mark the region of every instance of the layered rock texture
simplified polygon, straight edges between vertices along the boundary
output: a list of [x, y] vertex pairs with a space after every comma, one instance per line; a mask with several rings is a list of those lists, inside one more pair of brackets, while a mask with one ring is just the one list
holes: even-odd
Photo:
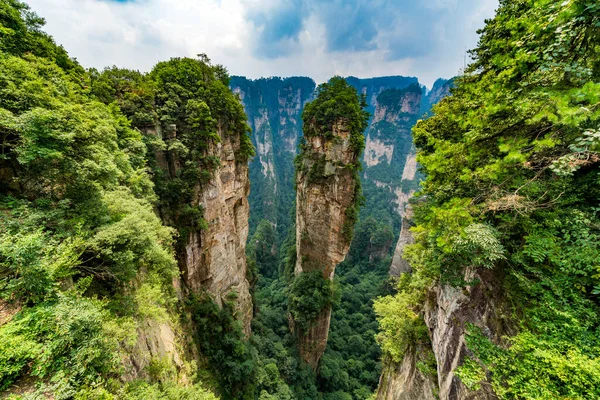
[[403, 256], [404, 249], [409, 245], [414, 243], [414, 238], [410, 230], [412, 226], [411, 219], [413, 215], [412, 208], [409, 204], [406, 208], [405, 216], [402, 220], [402, 226], [399, 238], [395, 249], [389, 274], [393, 277], [397, 277], [404, 273], [409, 273], [413, 271], [410, 265]]
[[271, 222], [281, 236], [286, 234], [293, 223], [291, 211], [294, 200], [294, 169], [293, 162], [302, 133], [302, 112], [306, 103], [312, 99], [316, 84], [308, 77], [271, 78], [252, 80], [234, 75], [230, 82], [230, 89], [239, 96], [248, 117], [248, 123], [252, 130], [252, 140], [256, 150], [256, 155], [250, 164], [249, 174], [253, 189], [249, 197], [251, 211], [250, 220], [251, 231], [255, 229], [261, 219], [265, 219]]
[[406, 355], [400, 364], [393, 363], [385, 359], [376, 399], [379, 400], [435, 400], [439, 398], [437, 384], [436, 380], [426, 371], [420, 366], [428, 361], [426, 358], [429, 353], [428, 349], [420, 347], [412, 347], [407, 350]]
[[[344, 122], [340, 121], [333, 126], [332, 134], [328, 139], [318, 133], [307, 137], [297, 175], [296, 242], [297, 261], [295, 267], [295, 275], [316, 270], [321, 272], [324, 279], [333, 280], [336, 266], [344, 260], [350, 246], [351, 235], [349, 231], [354, 223], [348, 216], [348, 210], [353, 207], [357, 200], [357, 177], [353, 169], [359, 155], [350, 143], [350, 133]], [[315, 368], [326, 346], [332, 309], [328, 305], [307, 330], [298, 329], [300, 355], [304, 361]]]
[[[249, 335], [253, 309], [249, 283], [246, 277], [247, 269], [245, 251], [248, 234], [249, 202], [248, 197], [250, 187], [248, 175], [248, 163], [244, 160], [237, 160], [236, 155], [240, 149], [240, 137], [219, 129], [220, 142], [210, 144], [206, 152], [207, 157], [213, 157], [220, 162], [207, 181], [196, 185], [191, 207], [201, 207], [206, 227], [186, 228], [176, 254], [185, 288], [193, 293], [201, 293], [205, 290], [220, 307], [231, 293], [235, 294], [236, 316], [242, 321], [245, 333]], [[181, 161], [174, 150], [157, 150], [155, 156], [159, 167], [171, 178], [177, 177], [181, 166]], [[153, 128], [145, 133], [161, 137], [169, 149], [177, 137], [176, 126], [170, 126], [163, 135], [160, 129]], [[159, 210], [163, 219], [167, 224], [176, 226], [185, 221], [173, 221], [169, 210]]]
[[512, 329], [507, 318], [510, 314], [503, 297], [501, 281], [492, 271], [483, 269], [479, 270], [468, 269], [464, 277], [465, 281], [474, 283], [464, 288], [456, 288], [447, 284], [438, 284], [430, 290], [424, 312], [424, 318], [429, 330], [429, 334], [437, 363], [437, 378], [439, 389], [439, 395], [441, 399], [497, 399], [490, 385], [483, 381], [479, 390], [474, 391], [467, 388], [455, 374], [456, 368], [462, 365], [467, 357], [474, 356], [467, 347], [465, 337], [469, 325], [473, 325], [479, 328], [494, 344], [502, 344], [502, 337], [511, 334]]
[[[377, 395], [378, 400], [405, 399], [431, 399], [435, 398], [464, 400], [471, 399], [497, 399], [490, 386], [483, 380], [478, 390], [471, 390], [464, 385], [456, 374], [456, 369], [462, 365], [466, 359], [475, 357], [466, 345], [466, 336], [470, 326], [475, 326], [495, 344], [504, 345], [502, 338], [515, 332], [508, 319], [510, 311], [504, 297], [501, 280], [492, 270], [471, 268], [466, 270], [463, 280], [471, 283], [465, 287], [458, 288], [446, 283], [438, 283], [429, 290], [423, 309], [424, 320], [428, 330], [431, 347], [423, 345], [413, 345], [406, 352], [400, 364], [385, 360]], [[400, 251], [399, 259], [394, 258], [391, 273], [397, 276], [403, 273], [411, 273], [410, 265], [401, 255], [402, 247], [399, 243]], [[432, 353], [435, 358], [437, 371], [430, 373], [421, 367], [427, 362], [427, 355]], [[404, 245], [413, 241], [408, 231], [400, 237]]]

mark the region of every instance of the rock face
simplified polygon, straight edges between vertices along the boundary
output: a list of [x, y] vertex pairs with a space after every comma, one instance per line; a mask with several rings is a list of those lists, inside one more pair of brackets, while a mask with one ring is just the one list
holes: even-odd
[[412, 223], [411, 221], [412, 217], [412, 208], [409, 204], [406, 209], [406, 214], [402, 221], [402, 229], [394, 253], [389, 272], [390, 276], [397, 277], [404, 273], [409, 273], [413, 271], [410, 265], [404, 258], [403, 253], [406, 246], [414, 243], [414, 238], [410, 230]]
[[[376, 399], [429, 399], [433, 393], [438, 393], [440, 399], [455, 399], [459, 400], [478, 399], [497, 399], [490, 386], [485, 382], [481, 382], [481, 387], [478, 391], [469, 390], [455, 374], [456, 369], [463, 364], [465, 358], [473, 355], [467, 347], [465, 338], [469, 324], [479, 327], [483, 333], [496, 344], [502, 345], [502, 336], [515, 334], [507, 318], [511, 314], [504, 300], [501, 281], [492, 270], [482, 269], [467, 269], [463, 279], [470, 284], [465, 287], [454, 287], [449, 284], [438, 283], [429, 290], [422, 314], [428, 328], [431, 348], [412, 348], [407, 351], [402, 362], [398, 365], [389, 360], [385, 361]], [[413, 240], [409, 231], [404, 231], [404, 226], [410, 225], [410, 220], [403, 223], [403, 229], [390, 273], [397, 276], [403, 273], [411, 273], [411, 267], [401, 256], [403, 247]], [[437, 365], [437, 376], [433, 378], [415, 370], [423, 353], [433, 352]]]
[[173, 326], [171, 322], [158, 321], [150, 319], [146, 319], [138, 323], [136, 343], [128, 353], [128, 357], [124, 361], [126, 373], [122, 376], [125, 381], [148, 378], [148, 368], [153, 361], [167, 362], [174, 370], [176, 377], [179, 382], [186, 383], [190, 382], [193, 378], [186, 367], [186, 361], [190, 360], [197, 359], [197, 355], [193, 354], [186, 354], [184, 349], [189, 351], [195, 348], [184, 335], [184, 330], [178, 326]]
[[[296, 245], [297, 259], [295, 267], [296, 277], [303, 272], [320, 271], [325, 279], [332, 280], [337, 265], [344, 260], [349, 249], [351, 236], [348, 231], [348, 224], [353, 224], [346, 213], [356, 201], [357, 178], [352, 168], [357, 162], [358, 154], [350, 145], [350, 133], [340, 120], [333, 127], [333, 132], [329, 139], [319, 134], [307, 136], [304, 150], [302, 154], [302, 163], [297, 172]], [[303, 360], [315, 369], [326, 346], [330, 322], [331, 308], [326, 306], [307, 331], [298, 328], [299, 351]]]
[[424, 349], [420, 347], [412, 347], [408, 349], [403, 361], [399, 364], [395, 364], [388, 360], [384, 360], [384, 364], [376, 398], [378, 400], [436, 400], [438, 391], [437, 387], [437, 383], [434, 376], [422, 371], [417, 367], [418, 363], [422, 363], [426, 362], [423, 356], [430, 349]]
[[[236, 293], [236, 314], [243, 324], [244, 332], [249, 335], [253, 309], [249, 283], [246, 277], [247, 269], [245, 251], [248, 234], [249, 202], [248, 197], [250, 188], [247, 162], [236, 160], [236, 154], [240, 148], [240, 137], [226, 133], [220, 129], [218, 133], [221, 139], [219, 143], [208, 145], [207, 154], [221, 161], [208, 182], [202, 185], [198, 184], [194, 189], [195, 194], [191, 206], [202, 206], [204, 219], [208, 226], [204, 229], [189, 229], [183, 243], [178, 246], [177, 257], [185, 288], [195, 293], [207, 292], [220, 307], [230, 294]], [[177, 176], [180, 162], [176, 154], [168, 150], [158, 150], [155, 156], [158, 164], [171, 177]], [[155, 128], [145, 134], [160, 135], [167, 145], [176, 138], [176, 130], [174, 126], [163, 135]], [[173, 226], [173, 221], [169, 221], [169, 214], [160, 209], [162, 218], [168, 224]]]
[[465, 281], [475, 283], [465, 288], [456, 288], [449, 285], [438, 284], [430, 290], [424, 313], [425, 322], [428, 327], [434, 353], [436, 358], [440, 399], [498, 399], [488, 382], [481, 382], [481, 389], [476, 391], [469, 390], [455, 374], [455, 370], [463, 363], [466, 357], [471, 355], [465, 341], [465, 336], [468, 324], [472, 324], [480, 328], [485, 335], [497, 344], [502, 344], [502, 337], [510, 333], [512, 329], [504, 316], [510, 315], [503, 300], [501, 283], [491, 270], [474, 270], [466, 271]]
[[233, 292], [237, 293], [236, 304], [237, 317], [242, 321], [246, 334], [250, 334], [250, 326], [253, 310], [249, 283], [246, 277], [247, 268], [245, 251], [248, 234], [249, 205], [248, 196], [250, 188], [247, 163], [236, 161], [235, 154], [239, 147], [239, 140], [220, 131], [221, 142], [210, 147], [208, 153], [221, 159], [221, 164], [207, 185], [197, 189], [197, 202], [203, 206], [205, 219], [209, 228], [190, 232], [185, 248], [185, 254], [178, 254], [179, 263], [186, 285], [194, 291], [207, 290], [221, 306], [228, 295]]
[[233, 76], [230, 82], [230, 89], [239, 96], [248, 117], [248, 123], [252, 129], [252, 140], [256, 148], [256, 155], [250, 164], [249, 173], [253, 188], [249, 200], [252, 211], [250, 218], [250, 229], [254, 231], [261, 219], [266, 219], [272, 223], [281, 237], [287, 234], [293, 222], [290, 212], [294, 199], [294, 169], [293, 162], [302, 133], [302, 112], [305, 104], [312, 99], [316, 84], [308, 77], [274, 78], [262, 78], [254, 81], [243, 77]]

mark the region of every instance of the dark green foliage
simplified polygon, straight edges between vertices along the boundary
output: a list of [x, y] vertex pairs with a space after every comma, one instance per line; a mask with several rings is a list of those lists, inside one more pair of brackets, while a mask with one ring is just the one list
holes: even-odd
[[354, 235], [354, 229], [355, 225], [358, 220], [359, 214], [361, 208], [365, 203], [365, 198], [362, 194], [362, 185], [357, 173], [355, 177], [356, 180], [354, 194], [354, 201], [351, 206], [346, 209], [345, 214], [346, 219], [342, 228], [342, 234], [347, 241], [351, 242]]
[[[397, 89], [393, 88], [382, 91], [377, 97], [378, 104], [387, 108], [389, 112], [395, 112], [400, 110], [402, 105], [402, 101], [406, 94], [410, 93], [417, 94], [420, 96], [423, 90], [418, 83], [414, 83], [409, 86], [405, 88], [401, 89]], [[399, 113], [400, 118], [405, 116], [403, 113]], [[407, 114], [405, 115], [409, 116], [412, 114]]]
[[247, 248], [247, 252], [252, 260], [256, 263], [259, 268], [257, 272], [262, 276], [267, 278], [274, 279], [279, 276], [278, 250], [276, 246], [277, 243], [275, 230], [270, 222], [266, 220], [262, 220], [258, 226], [255, 233], [249, 240]]
[[256, 385], [256, 356], [250, 344], [244, 337], [241, 324], [233, 315], [233, 301], [227, 303], [220, 307], [207, 295], [190, 297], [189, 306], [196, 329], [196, 338], [198, 346], [204, 356], [209, 359], [211, 368], [218, 381], [220, 390], [224, 398], [233, 399], [253, 399]]
[[[257, 282], [254, 299], [256, 311], [252, 326], [254, 336], [252, 340], [260, 355], [261, 364], [266, 367], [270, 365], [275, 367], [278, 372], [272, 371], [268, 374], [276, 378], [269, 378], [268, 382], [277, 382], [275, 391], [272, 384], [260, 384], [261, 397], [267, 393], [271, 396], [264, 399], [319, 399], [319, 395], [315, 384], [316, 380], [314, 372], [308, 365], [302, 363], [297, 353], [295, 342], [296, 336], [291, 334], [289, 325], [288, 314], [289, 287], [287, 281], [293, 279], [293, 266], [296, 254], [293, 233], [286, 240], [280, 250], [281, 263], [278, 275], [274, 278], [260, 276]], [[259, 262], [258, 270], [270, 271], [268, 264], [263, 266]]]
[[153, 126], [157, 117], [154, 107], [155, 99], [155, 86], [153, 81], [147, 78], [145, 74], [139, 72], [115, 67], [107, 68], [100, 72], [94, 69], [90, 70], [91, 82], [91, 93], [100, 101], [106, 104], [116, 102], [123, 113], [131, 122], [132, 126], [142, 128], [142, 127]]
[[342, 78], [337, 76], [332, 78], [326, 83], [319, 85], [316, 92], [316, 98], [305, 106], [303, 113], [304, 131], [304, 136], [320, 135], [328, 139], [332, 139], [334, 124], [341, 122], [350, 133], [350, 142], [353, 150], [359, 155], [364, 147], [364, 139], [363, 132], [367, 128], [370, 114], [363, 109], [367, 107], [365, 97], [358, 95], [355, 89]]
[[[596, 1], [578, 0], [568, 2], [503, 0], [495, 16], [481, 32], [480, 44], [472, 53], [475, 59], [465, 76], [458, 79], [452, 96], [436, 106], [432, 117], [417, 124], [413, 132], [419, 151], [418, 159], [427, 176], [423, 186], [424, 201], [417, 206], [415, 234], [417, 241], [406, 253], [415, 272], [396, 297], [381, 300], [382, 346], [391, 354], [402, 355], [402, 338], [395, 336], [399, 328], [414, 327], [428, 288], [436, 282], [464, 276], [465, 267], [491, 268], [501, 282], [506, 301], [514, 311], [510, 319], [518, 331], [505, 339], [508, 346], [498, 347], [480, 332], [472, 331], [467, 343], [474, 356], [459, 369], [458, 375], [465, 383], [475, 389], [486, 378], [500, 398], [559, 398], [580, 399], [597, 397], [600, 377], [597, 372], [600, 354], [598, 282], [599, 237], [598, 212], [600, 193], [599, 169], [600, 133], [599, 89], [600, 85], [600, 6]], [[458, 286], [466, 283], [457, 279], [450, 281]]]
[[323, 277], [321, 271], [312, 271], [310, 272], [303, 272], [295, 277], [290, 287], [288, 305], [290, 313], [294, 319], [294, 323], [301, 329], [306, 330], [321, 312], [332, 305], [334, 301], [334, 296], [333, 283]]

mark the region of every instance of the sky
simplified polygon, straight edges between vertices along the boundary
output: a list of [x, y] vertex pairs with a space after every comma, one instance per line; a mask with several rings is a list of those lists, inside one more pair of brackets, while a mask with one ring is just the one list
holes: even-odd
[[203, 52], [215, 63], [224, 65], [232, 75], [242, 75], [252, 78], [275, 76], [309, 76], [319, 83], [335, 75], [366, 77], [394, 75], [417, 76], [421, 83], [430, 87], [437, 78], [449, 78], [458, 74], [465, 64], [466, 51], [477, 44], [477, 29], [483, 27], [485, 18], [492, 18], [499, 0], [25, 0], [35, 12], [47, 20], [45, 31], [49, 33], [86, 67], [101, 68], [114, 65], [148, 72], [158, 61], [176, 57], [193, 57]]

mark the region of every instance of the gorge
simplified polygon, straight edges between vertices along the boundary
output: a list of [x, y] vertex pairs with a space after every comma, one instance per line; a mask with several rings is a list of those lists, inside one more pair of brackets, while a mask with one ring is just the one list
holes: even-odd
[[320, 84], [303, 76], [252, 79], [233, 75], [203, 54], [158, 62], [147, 73], [124, 68], [87, 69], [43, 31], [44, 21], [19, 0], [0, 0], [0, 399], [246, 399], [250, 400], [573, 399], [600, 398], [600, 199], [600, 5], [590, 0], [524, 2], [502, 0], [494, 18], [487, 20], [469, 65], [451, 80], [439, 79], [428, 89], [416, 77], [390, 76], [363, 78], [335, 76]]

